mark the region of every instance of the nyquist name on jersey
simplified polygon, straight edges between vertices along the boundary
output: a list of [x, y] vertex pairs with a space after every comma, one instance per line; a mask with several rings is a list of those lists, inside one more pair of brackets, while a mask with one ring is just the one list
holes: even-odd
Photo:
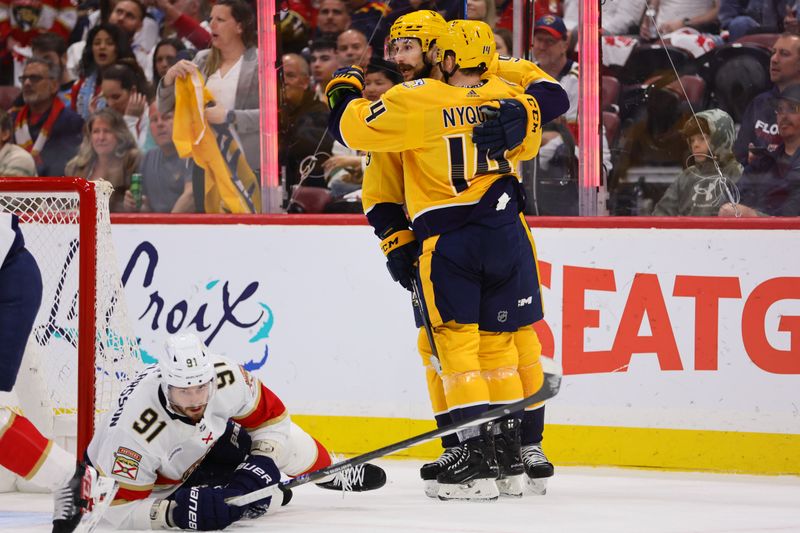
[[443, 118], [443, 127], [447, 128], [459, 126], [464, 126], [465, 124], [474, 125], [482, 123], [485, 119], [483, 113], [479, 110], [478, 106], [458, 106], [447, 108], [442, 110]]

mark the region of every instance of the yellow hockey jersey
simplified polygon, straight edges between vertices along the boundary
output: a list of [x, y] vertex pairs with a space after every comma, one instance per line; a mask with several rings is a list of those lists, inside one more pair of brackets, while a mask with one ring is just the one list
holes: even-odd
[[[382, 203], [404, 205], [405, 201], [403, 165], [404, 154], [392, 152], [373, 152], [368, 155], [363, 181], [362, 196], [362, 203], [365, 213], [369, 214], [373, 207]], [[531, 61], [505, 56], [495, 55], [484, 78], [495, 75], [525, 88], [532, 83], [543, 82], [558, 82]]]
[[[433, 79], [416, 80], [393, 87], [374, 103], [362, 98], [350, 101], [334, 126], [334, 133], [349, 147], [373, 152], [368, 158], [376, 157], [376, 152], [403, 152], [401, 172], [405, 175], [402, 188], [399, 182], [375, 185], [380, 189], [386, 184], [387, 190], [378, 193], [382, 201], [401, 201], [399, 191], [403, 190], [403, 197], [413, 224], [416, 230], [419, 217], [425, 217], [426, 233], [438, 233], [436, 219], [452, 217], [441, 211], [477, 204], [495, 181], [506, 175], [516, 176], [517, 162], [535, 157], [542, 139], [537, 103], [517, 85], [489, 75], [480, 86], [469, 88], [452, 86]], [[506, 159], [489, 160], [484, 153], [479, 152], [472, 142], [472, 128], [484, 120], [479, 107], [489, 101], [504, 98], [517, 98], [525, 101], [529, 114], [530, 131], [521, 145], [506, 154]], [[397, 156], [391, 164], [396, 167], [400, 160]], [[368, 169], [373, 163], [368, 161]]]

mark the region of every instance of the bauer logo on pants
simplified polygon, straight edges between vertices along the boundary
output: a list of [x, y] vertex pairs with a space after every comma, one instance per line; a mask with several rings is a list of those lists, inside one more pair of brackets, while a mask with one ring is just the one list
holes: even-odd
[[120, 447], [114, 455], [115, 459], [111, 474], [134, 480], [137, 478], [140, 462], [142, 456], [136, 452], [127, 448]]

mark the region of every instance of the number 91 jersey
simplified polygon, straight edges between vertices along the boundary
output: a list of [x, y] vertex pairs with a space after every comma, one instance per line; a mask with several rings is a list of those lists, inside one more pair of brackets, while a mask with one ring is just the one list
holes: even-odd
[[144, 500], [155, 490], [175, 488], [190, 475], [215, 443], [224, 433], [230, 418], [239, 423], [253, 435], [268, 431], [275, 431], [288, 425], [288, 414], [281, 400], [241, 366], [222, 356], [211, 354], [216, 374], [216, 390], [210, 400], [202, 419], [195, 423], [167, 408], [167, 402], [162, 389], [159, 365], [150, 366], [137, 375], [120, 395], [115, 410], [107, 413], [92, 439], [87, 452], [91, 464], [104, 474], [115, 479], [120, 486], [114, 505]]

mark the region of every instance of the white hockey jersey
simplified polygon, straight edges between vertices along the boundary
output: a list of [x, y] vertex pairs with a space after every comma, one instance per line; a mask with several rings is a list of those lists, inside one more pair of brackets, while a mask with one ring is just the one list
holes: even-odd
[[[323, 447], [296, 425], [292, 424], [281, 400], [240, 365], [222, 356], [211, 355], [217, 375], [217, 388], [206, 409], [203, 419], [195, 424], [167, 409], [167, 403], [161, 385], [159, 365], [152, 365], [138, 374], [120, 394], [115, 410], [106, 414], [87, 450], [89, 461], [104, 475], [112, 477], [120, 484], [116, 499], [103, 518], [119, 529], [151, 529], [150, 511], [154, 502], [164, 498], [186, 480], [225, 431], [228, 420], [232, 419], [247, 429], [254, 441], [267, 440], [275, 447], [277, 453], [273, 457], [279, 469], [290, 475], [298, 475], [319, 467], [318, 451], [325, 451]], [[326, 451], [322, 465], [329, 464], [330, 459]]]

